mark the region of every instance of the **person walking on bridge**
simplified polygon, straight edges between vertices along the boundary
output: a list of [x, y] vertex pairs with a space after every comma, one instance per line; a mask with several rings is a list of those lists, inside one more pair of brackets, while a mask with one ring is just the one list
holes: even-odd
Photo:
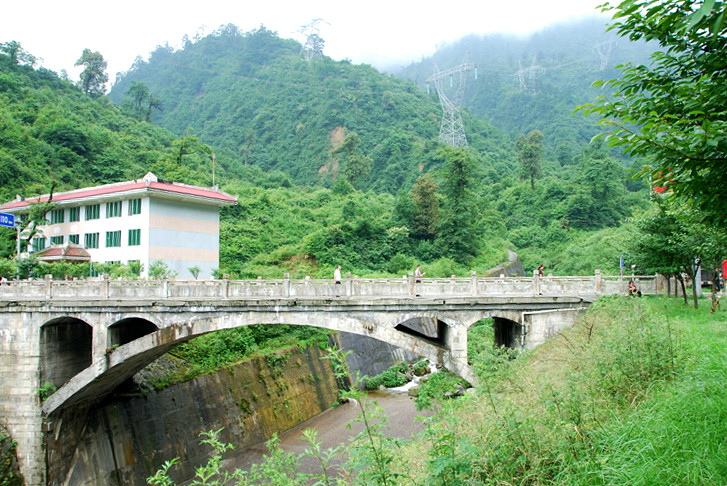
[[426, 273], [427, 272], [422, 273], [421, 269], [421, 265], [419, 265], [416, 267], [415, 274], [415, 282], [417, 283], [421, 283], [421, 279]]
[[334, 271], [334, 278], [335, 284], [341, 284], [342, 280], [341, 275], [341, 267], [339, 264], [336, 269]]

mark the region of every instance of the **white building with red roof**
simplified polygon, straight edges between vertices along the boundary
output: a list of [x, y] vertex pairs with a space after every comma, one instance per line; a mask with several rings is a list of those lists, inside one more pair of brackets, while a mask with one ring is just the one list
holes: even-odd
[[[193, 276], [189, 269], [197, 266], [200, 278], [209, 278], [219, 266], [219, 207], [237, 204], [237, 198], [214, 188], [201, 187], [161, 180], [149, 172], [143, 179], [85, 188], [52, 194], [53, 209], [47, 214], [48, 224], [40, 227], [42, 233], [31, 241], [31, 252], [39, 252], [51, 246], [79, 245], [87, 251], [93, 262], [119, 262], [125, 264], [135, 260], [142, 264], [142, 277], [148, 276], [149, 265], [160, 259], [181, 278], [189, 278]], [[49, 195], [25, 199], [20, 197], [0, 206], [0, 212], [18, 215], [21, 219], [29, 213], [33, 203], [48, 202]]]

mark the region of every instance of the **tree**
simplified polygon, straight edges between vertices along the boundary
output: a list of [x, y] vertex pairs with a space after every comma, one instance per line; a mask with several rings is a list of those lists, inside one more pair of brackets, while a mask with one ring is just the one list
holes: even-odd
[[23, 49], [20, 43], [16, 41], [10, 41], [5, 43], [0, 43], [0, 52], [6, 55], [10, 58], [12, 65], [27, 65], [33, 67], [37, 61], [37, 58]]
[[359, 136], [356, 132], [352, 132], [345, 136], [343, 143], [332, 152], [333, 156], [341, 155], [343, 158], [343, 166], [342, 171], [344, 175], [355, 188], [358, 182], [370, 172], [372, 163], [372, 158], [362, 154], [358, 147], [361, 141]]
[[152, 95], [147, 85], [143, 82], [132, 81], [125, 94], [132, 96], [132, 108], [136, 113], [138, 117], [150, 123], [153, 109], [161, 111], [163, 110], [163, 105], [161, 100]]
[[465, 262], [477, 253], [479, 246], [475, 225], [477, 212], [475, 206], [474, 190], [476, 181], [475, 176], [475, 161], [464, 148], [441, 147], [439, 152], [445, 159], [444, 179], [442, 184], [443, 200], [443, 216], [439, 229], [438, 239], [443, 254], [459, 262]]
[[[681, 284], [686, 305], [687, 301], [684, 282], [680, 275], [685, 274], [695, 283], [696, 271], [703, 263], [713, 268], [715, 261], [727, 248], [727, 233], [712, 226], [699, 221], [698, 214], [690, 205], [679, 205], [661, 196], [655, 196], [653, 208], [633, 220], [634, 230], [627, 242], [628, 257], [644, 271], [655, 272], [667, 276], [676, 276]], [[693, 284], [692, 290], [694, 308], [698, 308], [697, 289]]]
[[175, 161], [178, 166], [182, 164], [183, 158], [184, 156], [199, 153], [203, 153], [208, 155], [212, 155], [212, 149], [207, 145], [199, 142], [198, 137], [192, 133], [191, 130], [184, 134], [181, 138], [175, 139], [172, 143], [172, 155]]
[[412, 220], [412, 230], [414, 235], [424, 239], [433, 239], [436, 235], [438, 226], [440, 219], [440, 206], [437, 191], [438, 187], [434, 179], [431, 174], [425, 174], [418, 178], [411, 190], [414, 209]]
[[76, 61], [75, 66], [84, 66], [84, 70], [80, 74], [80, 83], [82, 91], [96, 97], [100, 97], [105, 93], [108, 76], [105, 72], [107, 68], [107, 63], [99, 52], [92, 51], [86, 47], [83, 52], [81, 57]]
[[640, 175], [651, 178], [667, 176], [671, 196], [683, 201], [694, 200], [696, 206], [711, 223], [724, 226], [727, 222], [727, 81], [724, 71], [727, 48], [727, 31], [725, 21], [727, 6], [724, 2], [711, 0], [623, 0], [616, 7], [606, 3], [602, 9], [613, 13], [614, 23], [609, 28], [632, 40], [643, 40], [658, 43], [661, 49], [653, 54], [651, 66], [627, 64], [622, 68], [622, 78], [596, 83], [614, 90], [613, 95], [600, 96], [595, 104], [581, 106], [585, 114], [594, 113], [601, 117], [600, 125], [606, 128], [609, 145], [622, 147], [625, 153], [651, 158], [651, 164], [643, 167]]
[[539, 130], [532, 130], [527, 136], [521, 135], [518, 139], [515, 146], [518, 153], [518, 157], [521, 167], [521, 178], [530, 180], [532, 190], [534, 190], [534, 179], [542, 177], [542, 169], [541, 164], [543, 148], [543, 133]]

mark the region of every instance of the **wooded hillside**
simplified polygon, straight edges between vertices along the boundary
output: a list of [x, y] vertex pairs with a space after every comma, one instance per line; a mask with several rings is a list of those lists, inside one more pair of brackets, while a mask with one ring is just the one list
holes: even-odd
[[[588, 144], [590, 132], [572, 136], [581, 126], [596, 132], [581, 115], [571, 115], [575, 96], [555, 90], [557, 83], [532, 96], [503, 81], [495, 96], [462, 111], [470, 150], [449, 150], [437, 142], [442, 111], [436, 94], [367, 66], [328, 59], [302, 60], [299, 43], [284, 39], [263, 27], [245, 34], [230, 24], [177, 50], [159, 46], [146, 61], [140, 59], [118, 79], [108, 97], [93, 97], [49, 71], [16, 64], [0, 55], [0, 118], [6, 125], [0, 145], [0, 163], [8, 167], [2, 189], [4, 201], [19, 193], [26, 195], [140, 177], [150, 169], [162, 178], [211, 186], [214, 156], [216, 181], [225, 191], [241, 195], [239, 205], [222, 212], [220, 272], [234, 276], [328, 275], [335, 264], [358, 274], [402, 274], [419, 261], [431, 267], [430, 275], [481, 271], [503, 260], [507, 248], [519, 252], [528, 270], [542, 263], [555, 273], [591, 273], [596, 268], [617, 272], [621, 222], [645, 201], [643, 184], [627, 180], [627, 167], [599, 144]], [[471, 113], [490, 109], [521, 121], [517, 126], [496, 127], [502, 120], [485, 121]], [[487, 71], [473, 82], [469, 103], [485, 97], [477, 83], [487, 84]], [[4, 254], [12, 254], [12, 233], [4, 231]], [[589, 90], [585, 77], [577, 89]]]

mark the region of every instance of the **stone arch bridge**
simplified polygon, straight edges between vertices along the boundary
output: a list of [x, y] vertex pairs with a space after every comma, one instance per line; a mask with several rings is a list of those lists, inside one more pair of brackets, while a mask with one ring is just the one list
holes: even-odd
[[[28, 485], [45, 485], [44, 436], [53, 431], [53, 414], [65, 408], [100, 400], [144, 367], [175, 346], [194, 337], [219, 330], [258, 324], [307, 325], [368, 336], [416, 353], [472, 382], [476, 381], [467, 361], [467, 329], [482, 318], [493, 317], [496, 344], [532, 349], [574, 322], [578, 313], [602, 294], [625, 293], [626, 280], [601, 276], [597, 273], [594, 277], [527, 277], [424, 279], [346, 279], [340, 284], [317, 280], [185, 281], [62, 281], [44, 280], [13, 282], [0, 288], [0, 370], [5, 386], [0, 389], [0, 419], [16, 441], [23, 474]], [[48, 381], [59, 389], [41, 404], [37, 392]], [[658, 290], [655, 277], [641, 277], [639, 284], [643, 293]]]

